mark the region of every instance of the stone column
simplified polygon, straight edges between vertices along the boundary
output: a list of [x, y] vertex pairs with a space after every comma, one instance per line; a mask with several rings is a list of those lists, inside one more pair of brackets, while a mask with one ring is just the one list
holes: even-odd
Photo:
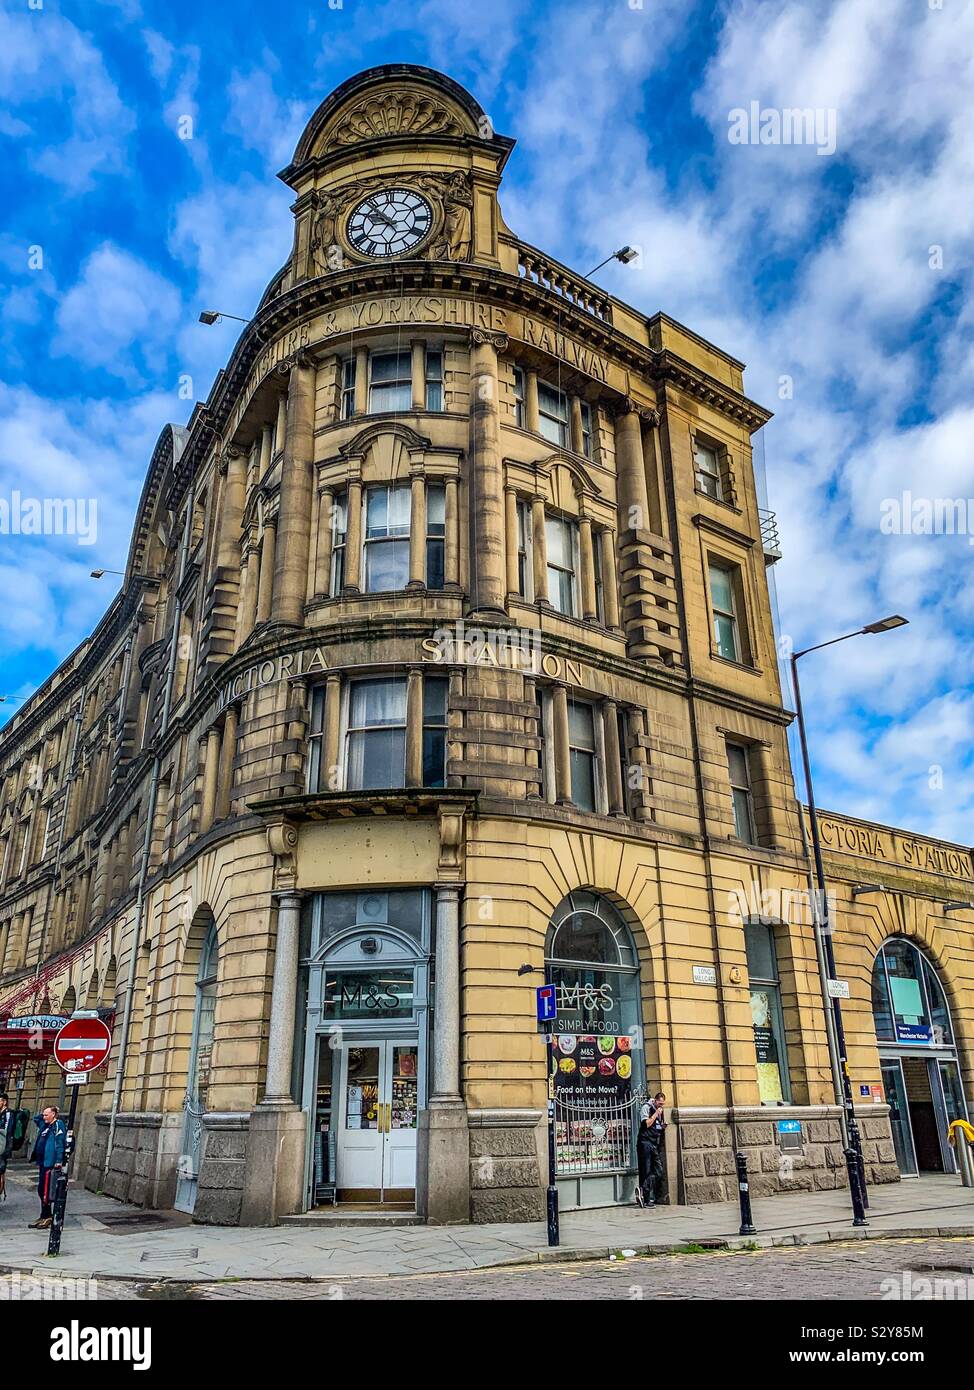
[[405, 750], [405, 782], [407, 787], [421, 787], [423, 780], [422, 759], [423, 737], [423, 676], [420, 668], [411, 668], [408, 673], [407, 684]]
[[337, 781], [337, 772], [340, 762], [341, 682], [340, 675], [330, 674], [326, 681], [325, 701], [322, 742], [325, 786], [326, 790], [338, 790]]
[[509, 595], [519, 595], [518, 542], [517, 506], [517, 495], [514, 487], [506, 486], [505, 493], [506, 557], [507, 561], [507, 589]]
[[418, 1204], [421, 1215], [431, 1224], [468, 1222], [470, 1197], [470, 1156], [466, 1109], [460, 1089], [460, 886], [454, 882], [436, 886], [436, 1006], [432, 1044], [431, 1091], [428, 1107], [421, 1114], [418, 1141]]
[[409, 539], [409, 575], [407, 589], [422, 589], [426, 587], [426, 533], [427, 527], [426, 488], [425, 477], [418, 475], [411, 478], [410, 534]]
[[617, 571], [615, 547], [615, 533], [607, 529], [600, 532], [599, 538], [602, 572], [602, 588], [605, 625], [609, 628], [618, 630], [620, 626]]
[[246, 459], [243, 451], [231, 446], [226, 452], [226, 479], [220, 505], [220, 524], [217, 563], [218, 567], [233, 568], [239, 564], [240, 536], [246, 484]]
[[559, 804], [571, 803], [571, 775], [567, 691], [565, 685], [557, 684], [552, 687], [552, 706], [557, 800]]
[[311, 516], [309, 534], [309, 548], [305, 590], [305, 602], [311, 602], [317, 595], [318, 557], [321, 544], [321, 530], [320, 517], [321, 499], [314, 475], [312, 481], [311, 508]]
[[764, 830], [767, 837], [766, 848], [777, 848], [779, 844], [777, 817], [774, 802], [775, 771], [771, 744], [767, 742], [760, 742], [754, 745], [763, 811]]
[[301, 624], [306, 599], [313, 485], [313, 459], [315, 368], [312, 359], [299, 355], [290, 368], [289, 379], [286, 440], [281, 468], [281, 483], [278, 519], [279, 542], [276, 547], [272, 615], [275, 621], [296, 626]]
[[426, 399], [425, 382], [425, 342], [421, 340], [411, 340], [411, 368], [412, 410], [417, 411], [425, 410]]
[[436, 888], [436, 1008], [434, 1021], [433, 1054], [431, 1073], [431, 1103], [460, 1102], [460, 995], [459, 888], [455, 884]]
[[199, 826], [200, 834], [205, 833], [213, 822], [215, 810], [220, 744], [220, 732], [213, 727], [207, 734], [205, 746], [203, 777], [202, 799]]
[[570, 401], [570, 423], [571, 445], [574, 452], [581, 455], [585, 454], [583, 431], [581, 401], [577, 396], [571, 396]]
[[619, 735], [618, 708], [614, 701], [604, 700], [602, 706], [605, 752], [607, 801], [609, 814], [620, 816], [625, 814], [625, 796]]
[[248, 538], [244, 544], [244, 557], [241, 569], [240, 594], [235, 635], [235, 647], [239, 647], [253, 629], [256, 617], [258, 590], [257, 578], [259, 559]]
[[226, 711], [220, 748], [219, 769], [215, 813], [215, 820], [225, 819], [229, 814], [231, 808], [238, 721], [238, 712], [236, 706], [230, 704]]
[[277, 1224], [282, 1216], [299, 1212], [303, 1204], [305, 1154], [307, 1121], [290, 1092], [295, 1030], [301, 899], [296, 891], [288, 890], [278, 893], [277, 927], [269, 1026], [265, 1092], [262, 1100], [250, 1114], [240, 1225], [268, 1226]]
[[497, 353], [506, 349], [508, 339], [503, 335], [476, 329], [471, 334], [470, 372], [470, 583], [472, 612], [504, 615], [506, 580], [503, 485], [499, 438]]
[[548, 602], [548, 582], [544, 499], [536, 495], [532, 500], [532, 559], [535, 602]]
[[540, 433], [540, 418], [538, 398], [538, 380], [536, 370], [526, 370], [524, 375], [525, 385], [525, 427], [529, 432]]
[[360, 592], [362, 581], [362, 484], [359, 479], [349, 481], [347, 492], [346, 536], [345, 559], [345, 590], [354, 593]]
[[594, 621], [597, 617], [597, 606], [593, 544], [591, 518], [583, 515], [579, 519], [580, 569], [580, 582], [583, 616], [586, 620]]
[[286, 392], [281, 392], [278, 398], [276, 422], [274, 430], [274, 454], [279, 455], [285, 447], [288, 400]]
[[444, 547], [444, 583], [446, 588], [451, 589], [459, 588], [460, 582], [459, 548], [459, 521], [458, 482], [457, 478], [446, 478], [445, 484]]
[[638, 409], [629, 409], [616, 418], [616, 453], [621, 524], [623, 532], [649, 529], [650, 516], [641, 433], [641, 417]]
[[283, 892], [278, 898], [277, 929], [272, 989], [264, 1103], [291, 1103], [291, 1079], [294, 1042], [301, 903], [300, 895], [295, 892]]
[[272, 423], [267, 423], [262, 428], [260, 442], [260, 447], [258, 467], [258, 480], [263, 479], [271, 463], [274, 427]]
[[319, 494], [316, 558], [315, 566], [314, 595], [325, 595], [330, 594], [331, 572], [334, 538], [334, 491], [327, 487]]
[[267, 621], [271, 616], [275, 566], [276, 528], [274, 521], [265, 521], [260, 554], [256, 616], [256, 625]]
[[368, 348], [363, 346], [356, 349], [355, 358], [354, 412], [356, 416], [368, 414], [368, 376], [369, 354]]

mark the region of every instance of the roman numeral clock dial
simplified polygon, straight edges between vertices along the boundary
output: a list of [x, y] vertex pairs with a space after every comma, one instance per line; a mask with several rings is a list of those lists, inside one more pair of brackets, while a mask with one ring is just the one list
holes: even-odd
[[401, 255], [415, 248], [428, 234], [432, 225], [432, 208], [424, 197], [406, 188], [391, 188], [373, 194], [358, 203], [349, 215], [346, 232], [349, 243], [360, 253], [368, 257], [383, 258]]

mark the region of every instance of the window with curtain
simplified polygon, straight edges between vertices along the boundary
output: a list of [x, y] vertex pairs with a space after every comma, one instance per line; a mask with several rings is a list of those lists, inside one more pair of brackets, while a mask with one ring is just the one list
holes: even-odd
[[568, 708], [570, 767], [571, 775], [571, 800], [582, 810], [595, 811], [597, 804], [597, 771], [595, 713], [593, 706], [586, 703], [570, 702]]
[[405, 783], [406, 713], [406, 681], [403, 677], [353, 681], [349, 688], [346, 742], [346, 787], [350, 790], [401, 788]]
[[443, 589], [445, 581], [445, 486], [441, 483], [427, 484], [426, 495], [427, 513], [426, 562], [426, 584], [428, 589]]
[[409, 544], [411, 491], [408, 484], [372, 486], [366, 491], [365, 558], [365, 588], [369, 593], [404, 589], [409, 579]]
[[558, 612], [573, 617], [578, 615], [578, 591], [577, 580], [578, 558], [578, 529], [576, 524], [565, 518], [548, 515], [545, 520], [549, 601]]
[[425, 400], [426, 410], [439, 412], [443, 410], [443, 351], [436, 349], [427, 349], [425, 355]]
[[326, 522], [332, 529], [332, 546], [331, 569], [329, 592], [332, 597], [340, 595], [345, 583], [347, 535], [347, 497], [343, 494], [335, 497], [332, 504], [331, 516]]
[[718, 654], [725, 659], [737, 662], [742, 662], [742, 646], [738, 618], [735, 576], [732, 568], [710, 561], [709, 575], [714, 627], [714, 638]]
[[762, 1105], [790, 1101], [791, 1097], [774, 938], [772, 928], [762, 923], [746, 923], [744, 929], [759, 1089]]
[[411, 352], [373, 353], [369, 360], [369, 413], [397, 412], [410, 411], [412, 402]]
[[356, 359], [352, 356], [345, 359], [342, 364], [341, 407], [340, 411], [341, 419], [349, 419], [353, 417], [355, 409]]
[[570, 443], [570, 408], [569, 399], [567, 395], [546, 383], [538, 382], [539, 431], [543, 437], [559, 447], [566, 448]]
[[749, 749], [745, 746], [728, 742], [727, 747], [728, 769], [732, 796], [735, 836], [746, 844], [757, 844], [752, 792]]

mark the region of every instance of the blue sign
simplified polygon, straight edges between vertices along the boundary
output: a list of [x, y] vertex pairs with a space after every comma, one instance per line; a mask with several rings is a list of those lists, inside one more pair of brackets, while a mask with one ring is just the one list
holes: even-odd
[[556, 988], [552, 983], [536, 988], [537, 1019], [540, 1023], [554, 1020], [557, 1013]]
[[781, 1120], [777, 1122], [777, 1129], [779, 1133], [801, 1133], [801, 1122], [796, 1120]]
[[896, 1029], [898, 1042], [932, 1044], [933, 1040], [933, 1031], [931, 1026], [918, 1024], [905, 1024], [897, 1022]]
[[861, 1096], [868, 1098], [871, 1094], [870, 1084], [860, 1084], [859, 1091]]

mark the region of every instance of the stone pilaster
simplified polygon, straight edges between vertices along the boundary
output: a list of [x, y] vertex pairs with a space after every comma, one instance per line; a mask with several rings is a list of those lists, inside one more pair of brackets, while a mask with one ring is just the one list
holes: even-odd
[[313, 490], [313, 446], [315, 379], [314, 362], [300, 354], [290, 365], [286, 433], [281, 469], [281, 487], [275, 558], [272, 615], [274, 621], [297, 626], [302, 623], [307, 587]]
[[470, 519], [470, 583], [472, 612], [486, 615], [503, 615], [505, 611], [506, 579], [503, 482], [499, 439], [497, 354], [505, 349], [508, 341], [504, 335], [474, 329], [471, 338], [470, 369], [470, 483], [468, 500]]

